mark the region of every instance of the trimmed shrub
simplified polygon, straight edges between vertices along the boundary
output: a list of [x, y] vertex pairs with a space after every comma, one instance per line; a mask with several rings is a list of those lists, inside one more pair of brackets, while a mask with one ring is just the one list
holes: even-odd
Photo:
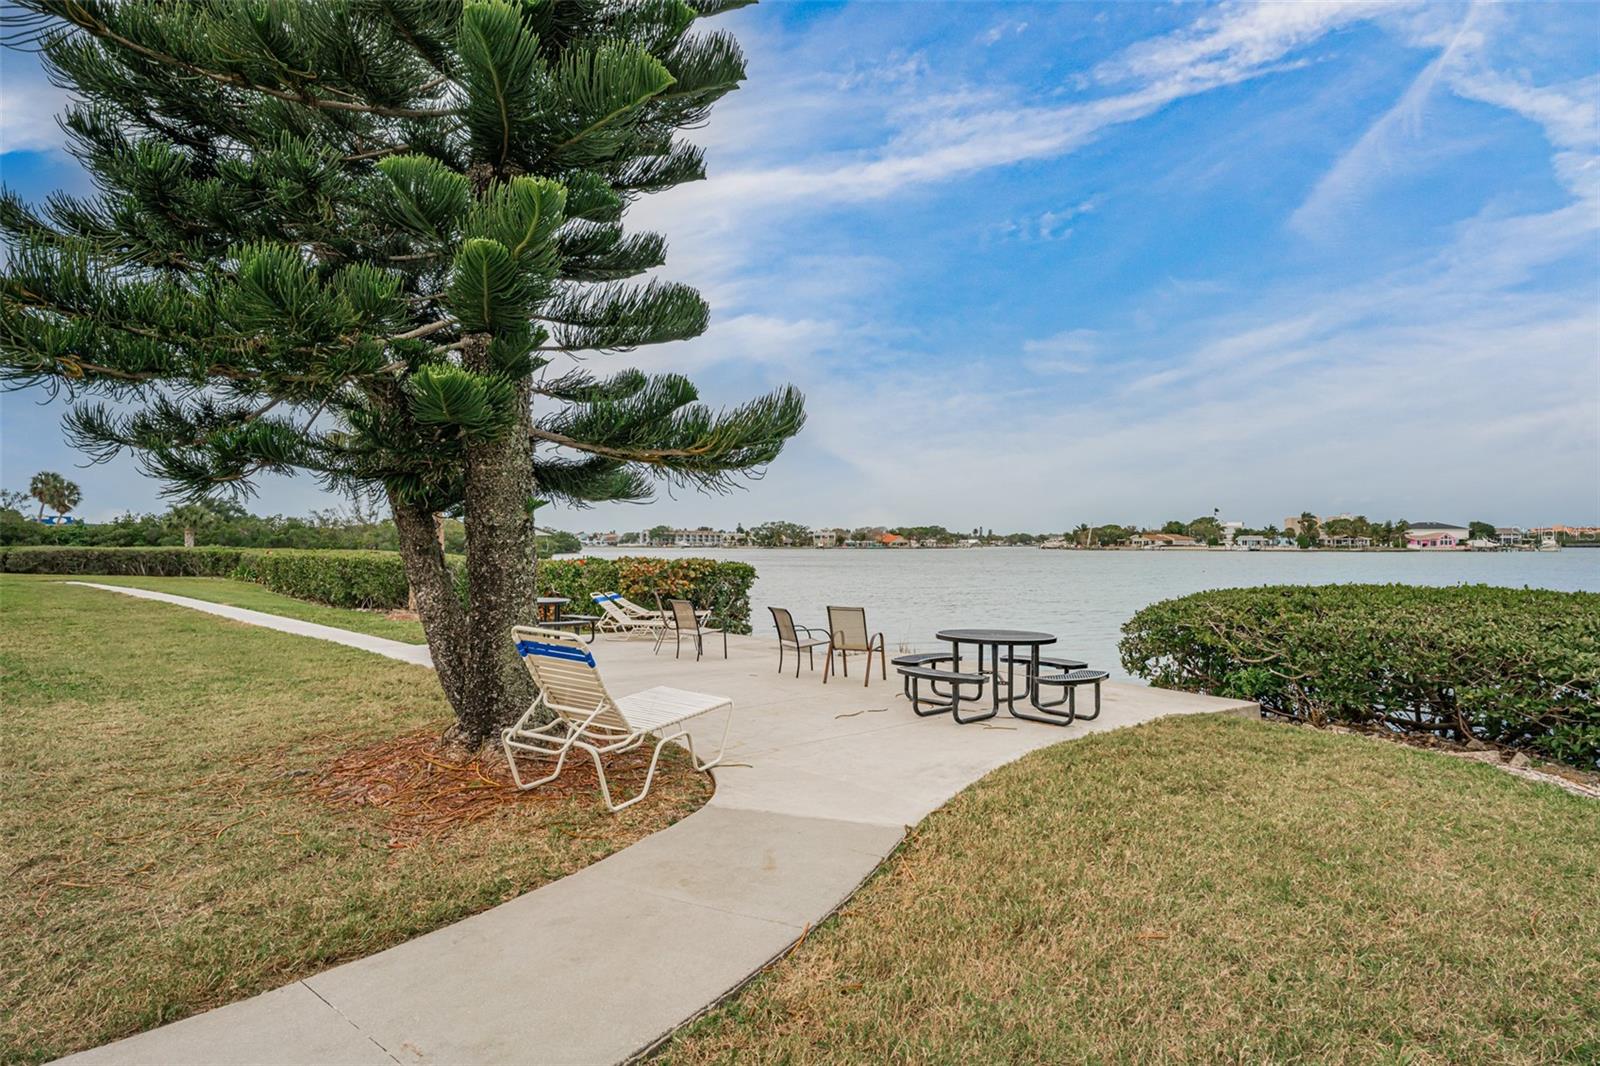
[[586, 557], [574, 559], [544, 560], [539, 565], [540, 594], [549, 591], [573, 599], [572, 613], [590, 610], [592, 593], [615, 591], [652, 609], [656, 599], [683, 598], [716, 612], [711, 624], [718, 625], [726, 618], [731, 633], [751, 633], [749, 594], [756, 577], [755, 567], [745, 563], [692, 557], [684, 558], [628, 557], [608, 558]]
[[294, 598], [342, 607], [366, 609], [400, 609], [407, 606], [409, 587], [402, 560], [398, 552], [322, 550], [252, 550], [243, 552], [240, 564], [231, 576], [260, 584], [272, 591]]
[[[408, 584], [399, 553], [381, 551], [292, 549], [56, 547], [0, 548], [0, 572], [45, 574], [227, 577], [257, 583], [279, 594], [334, 606], [367, 609], [403, 609], [408, 603]], [[591, 607], [591, 593], [616, 591], [653, 607], [655, 595], [686, 598], [728, 617], [731, 632], [749, 633], [749, 595], [756, 571], [748, 564], [699, 558], [668, 559], [629, 557], [613, 559], [589, 558], [540, 560], [538, 567], [540, 593], [550, 590], [573, 599], [572, 613], [583, 613]], [[462, 556], [446, 556], [464, 600], [465, 568]]]
[[1324, 585], [1215, 590], [1156, 603], [1138, 612], [1124, 627], [1120, 650], [1124, 668], [1161, 686], [1258, 701], [1264, 712], [1318, 723], [1348, 722], [1521, 747], [1576, 765], [1600, 768], [1600, 595], [1466, 585], [1439, 589], [1400, 585]]
[[0, 571], [11, 573], [148, 576], [232, 576], [246, 550], [231, 548], [125, 547], [32, 546], [0, 548]]

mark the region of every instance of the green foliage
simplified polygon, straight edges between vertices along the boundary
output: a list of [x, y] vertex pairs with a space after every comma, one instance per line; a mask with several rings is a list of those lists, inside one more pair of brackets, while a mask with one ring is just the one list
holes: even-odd
[[1600, 768], [1600, 594], [1479, 586], [1331, 585], [1272, 587], [1210, 591], [1154, 604], [1138, 612], [1124, 627], [1120, 648], [1124, 668], [1156, 685], [1257, 700], [1267, 712], [1317, 722], [1352, 722], [1523, 747], [1578, 765]]
[[538, 556], [543, 559], [556, 554], [574, 554], [582, 551], [582, 542], [573, 534], [562, 531], [554, 531], [548, 534], [541, 534], [536, 537], [536, 548]]
[[803, 524], [785, 521], [770, 521], [752, 527], [748, 532], [748, 541], [751, 545], [761, 547], [810, 547], [812, 543], [812, 530]]
[[58, 473], [45, 471], [35, 474], [30, 480], [28, 496], [39, 502], [39, 516], [47, 507], [60, 515], [65, 515], [81, 502], [81, 491], [78, 485]]
[[165, 577], [174, 576], [223, 577], [232, 575], [243, 559], [244, 550], [228, 548], [193, 548], [169, 547], [151, 548], [23, 546], [0, 549], [0, 572], [30, 574], [104, 575]]
[[751, 633], [749, 594], [757, 574], [754, 567], [745, 563], [694, 557], [669, 559], [627, 556], [614, 558], [587, 557], [569, 560], [543, 560], [539, 565], [540, 589], [573, 599], [571, 613], [585, 613], [594, 593], [617, 592], [652, 609], [656, 599], [683, 598], [692, 601], [698, 608], [714, 610], [713, 626], [728, 622], [731, 632]]
[[402, 563], [398, 553], [370, 551], [273, 550], [218, 548], [15, 547], [0, 550], [0, 572], [40, 574], [109, 575], [160, 577], [222, 577], [254, 582], [283, 595], [338, 607], [377, 609], [398, 609], [406, 607], [408, 587]]
[[[225, 577], [257, 583], [272, 591], [306, 601], [350, 608], [397, 610], [407, 607], [408, 586], [402, 560], [397, 552], [324, 550], [204, 548], [11, 547], [0, 549], [0, 572], [34, 574]], [[573, 599], [572, 613], [586, 613], [592, 593], [615, 591], [652, 607], [656, 596], [686, 598], [730, 621], [733, 632], [749, 633], [749, 596], [757, 571], [748, 564], [700, 558], [542, 559], [537, 567], [540, 591], [550, 590]], [[464, 594], [465, 570], [461, 556], [445, 557]]]
[[258, 474], [308, 471], [336, 487], [388, 491], [408, 505], [434, 512], [460, 507], [468, 489], [466, 454], [513, 439], [538, 450], [530, 494], [579, 501], [647, 498], [656, 479], [718, 490], [771, 461], [804, 421], [799, 394], [787, 389], [723, 412], [706, 408], [681, 377], [626, 374], [619, 389], [542, 390], [537, 375], [552, 351], [611, 351], [690, 338], [706, 329], [707, 306], [694, 290], [662, 280], [625, 284], [664, 263], [662, 237], [623, 232], [624, 211], [638, 195], [704, 177], [701, 151], [676, 139], [744, 78], [744, 60], [730, 35], [692, 30], [724, 4], [469, 0], [453, 3], [21, 0], [11, 43], [37, 45], [55, 82], [73, 91], [63, 123], [96, 191], [88, 199], [58, 194], [38, 208], [0, 191], [0, 235], [8, 247], [0, 289], [0, 381], [64, 390], [80, 402], [67, 416], [70, 439], [97, 461], [129, 450], [179, 498], [249, 492]]

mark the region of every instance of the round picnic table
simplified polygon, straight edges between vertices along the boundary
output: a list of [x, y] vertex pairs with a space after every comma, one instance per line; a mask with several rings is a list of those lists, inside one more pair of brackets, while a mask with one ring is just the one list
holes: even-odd
[[[1056, 642], [1057, 636], [1045, 632], [991, 628], [957, 628], [938, 631], [936, 639], [951, 643], [953, 656], [952, 671], [960, 672], [961, 645], [973, 645], [977, 647], [979, 673], [984, 671], [983, 648], [988, 647], [991, 696], [991, 710], [985, 714], [963, 719], [953, 707], [952, 713], [960, 723], [988, 720], [997, 715], [1003, 703], [1007, 711], [1014, 717], [1060, 726], [1070, 725], [1071, 718], [1049, 713], [1047, 704], [1040, 704], [1034, 678], [1040, 674], [1040, 648]], [[1029, 649], [1028, 669], [1020, 692], [1015, 680], [1016, 650], [1019, 646]], [[999, 692], [1001, 681], [1000, 664], [1002, 647], [1006, 648], [1006, 698], [1002, 701]], [[1035, 714], [1016, 708], [1017, 701], [1025, 697], [1032, 708], [1045, 713]]]
[[570, 598], [554, 596], [545, 596], [536, 598], [536, 607], [539, 621], [560, 621], [564, 609], [571, 602]]

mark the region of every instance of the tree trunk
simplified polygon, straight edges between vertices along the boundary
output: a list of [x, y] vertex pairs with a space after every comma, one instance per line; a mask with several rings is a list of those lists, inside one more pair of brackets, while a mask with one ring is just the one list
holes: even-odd
[[465, 682], [463, 652], [468, 638], [466, 613], [458, 597], [434, 528], [434, 519], [430, 509], [404, 504], [391, 492], [389, 498], [408, 581], [426, 636], [437, 675], [463, 729], [471, 734], [469, 689]]
[[184, 547], [191, 549], [195, 547], [195, 532], [193, 527], [186, 526], [183, 531], [184, 537]]
[[[531, 445], [531, 385], [526, 379], [517, 383], [518, 424], [498, 441], [470, 445], [465, 451], [465, 519], [467, 542], [468, 599], [465, 647], [461, 650], [465, 681], [470, 697], [462, 724], [469, 737], [484, 741], [525, 712], [534, 694], [532, 682], [511, 641], [511, 627], [535, 623], [534, 541], [531, 508], [534, 487]], [[488, 371], [488, 339], [480, 335], [469, 338], [462, 352], [464, 366], [471, 370]]]

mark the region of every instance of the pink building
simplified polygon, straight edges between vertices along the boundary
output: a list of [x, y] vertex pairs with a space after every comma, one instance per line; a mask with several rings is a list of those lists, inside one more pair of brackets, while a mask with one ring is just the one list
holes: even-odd
[[1469, 536], [1468, 528], [1441, 523], [1416, 523], [1406, 529], [1406, 545], [1408, 549], [1425, 550], [1459, 550], [1464, 548]]

